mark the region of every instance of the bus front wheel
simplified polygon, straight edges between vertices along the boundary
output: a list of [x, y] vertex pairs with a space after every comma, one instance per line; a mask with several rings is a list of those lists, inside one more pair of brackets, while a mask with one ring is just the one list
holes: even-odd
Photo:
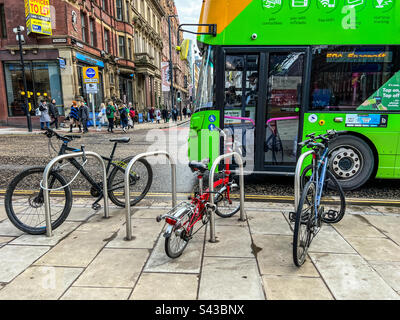
[[365, 184], [370, 178], [373, 172], [375, 164], [374, 154], [368, 144], [360, 138], [354, 136], [344, 135], [331, 141], [330, 145], [329, 166], [330, 170], [335, 176], [344, 190], [353, 190], [358, 188]]

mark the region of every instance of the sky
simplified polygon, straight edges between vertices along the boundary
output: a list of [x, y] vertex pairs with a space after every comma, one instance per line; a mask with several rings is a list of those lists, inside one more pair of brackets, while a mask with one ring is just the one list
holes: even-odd
[[[180, 21], [181, 24], [198, 24], [201, 10], [202, 2], [204, 1], [200, 0], [175, 0], [175, 4], [177, 8]], [[184, 34], [185, 38], [195, 40], [197, 36], [186, 33]], [[198, 29], [196, 28], [190, 28], [191, 30], [195, 31]]]

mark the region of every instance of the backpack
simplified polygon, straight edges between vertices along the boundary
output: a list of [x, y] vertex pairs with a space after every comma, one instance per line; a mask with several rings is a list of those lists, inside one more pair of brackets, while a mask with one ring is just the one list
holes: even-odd
[[122, 108], [120, 111], [120, 116], [122, 119], [126, 119], [127, 117], [127, 112], [126, 108]]
[[112, 111], [110, 106], [107, 106], [106, 111], [106, 115], [109, 116], [111, 115]]

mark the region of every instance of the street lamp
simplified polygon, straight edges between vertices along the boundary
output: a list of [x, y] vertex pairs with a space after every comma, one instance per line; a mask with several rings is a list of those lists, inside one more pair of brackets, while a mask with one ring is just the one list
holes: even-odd
[[178, 16], [176, 15], [169, 15], [168, 18], [168, 23], [169, 41], [169, 51], [170, 59], [169, 63], [170, 85], [171, 103], [171, 110], [173, 109], [174, 105], [173, 78], [173, 72], [172, 53], [171, 34], [171, 18], [175, 18]]
[[24, 95], [23, 93], [24, 98], [25, 110], [27, 118], [27, 123], [29, 133], [30, 132], [32, 132], [32, 128], [31, 117], [28, 103], [27, 86], [27, 82], [25, 72], [24, 58], [23, 57], [22, 43], [25, 42], [23, 35], [21, 33], [25, 30], [23, 26], [19, 26], [15, 28], [14, 27], [13, 31], [17, 36], [17, 40], [19, 44], [20, 57], [21, 63], [23, 81], [24, 89]]

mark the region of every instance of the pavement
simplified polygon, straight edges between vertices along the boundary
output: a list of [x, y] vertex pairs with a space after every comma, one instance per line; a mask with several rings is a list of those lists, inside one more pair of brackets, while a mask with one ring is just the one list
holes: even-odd
[[[156, 122], [152, 123], [135, 123], [133, 131], [136, 130], [164, 129], [180, 126], [186, 124], [190, 122], [190, 118], [187, 118], [180, 121], [174, 122], [171, 121], [165, 124], [163, 120], [158, 124]], [[30, 135], [39, 134], [43, 132], [42, 130], [38, 129], [34, 129], [30, 132], [25, 128], [0, 126], [0, 135]], [[69, 132], [69, 126], [61, 127], [58, 131], [65, 132], [65, 133]], [[116, 133], [122, 132], [121, 126], [113, 130]], [[89, 127], [89, 132], [99, 132], [92, 127]], [[101, 132], [107, 133], [107, 126], [104, 126]], [[76, 133], [78, 132], [78, 128], [74, 128], [72, 132]], [[132, 132], [132, 129], [129, 129], [128, 132]]]
[[156, 216], [168, 212], [171, 203], [167, 201], [143, 202], [132, 211], [132, 228], [134, 240], [125, 241], [125, 211], [110, 205], [110, 219], [103, 219], [101, 210], [96, 213], [90, 208], [91, 199], [75, 198], [73, 208], [67, 220], [54, 231], [53, 237], [27, 235], [16, 229], [7, 219], [3, 203], [0, 203], [0, 300], [14, 299], [67, 300], [93, 299], [98, 300], [262, 300], [400, 300], [400, 236], [398, 229], [400, 218], [400, 211], [397, 207], [374, 206], [349, 206], [343, 220], [335, 225], [325, 225], [312, 243], [306, 263], [300, 268], [295, 267], [292, 261], [292, 226], [288, 219], [288, 212], [294, 209], [290, 203], [273, 203], [245, 201], [246, 222], [239, 222], [237, 216], [227, 219], [216, 218], [217, 243], [209, 242], [209, 229], [203, 228], [193, 238], [180, 258], [173, 260], [167, 257], [164, 251], [163, 224], [155, 221]]

